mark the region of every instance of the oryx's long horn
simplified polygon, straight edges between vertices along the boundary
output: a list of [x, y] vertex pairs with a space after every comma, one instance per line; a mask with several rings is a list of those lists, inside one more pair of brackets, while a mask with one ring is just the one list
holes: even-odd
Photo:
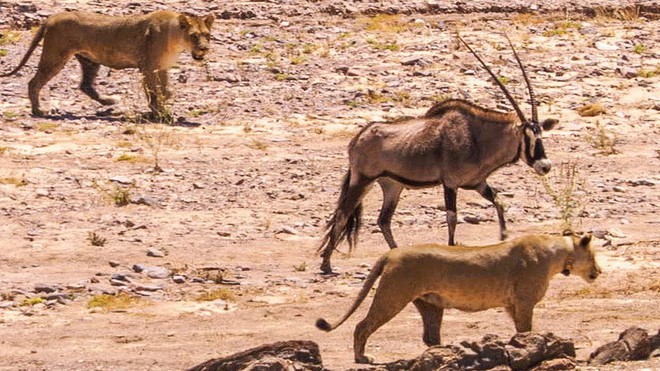
[[508, 42], [520, 67], [525, 81], [527, 85], [528, 91], [530, 96], [530, 100], [532, 112], [532, 122], [538, 123], [537, 108], [535, 98], [532, 87], [525, 69], [514, 47], [507, 34], [505, 33], [504, 35]]
[[504, 93], [507, 98], [514, 108], [520, 119], [522, 123], [528, 122], [523, 113], [518, 105], [515, 100], [503, 84], [492, 71], [479, 56], [458, 34], [457, 36], [458, 38], [468, 49], [476, 58], [490, 75], [495, 83], [499, 86]]

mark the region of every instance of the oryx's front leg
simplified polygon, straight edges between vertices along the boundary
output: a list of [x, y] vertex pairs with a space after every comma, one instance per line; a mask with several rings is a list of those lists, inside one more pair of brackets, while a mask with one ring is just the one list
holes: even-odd
[[504, 240], [508, 237], [508, 233], [507, 233], [503, 207], [499, 199], [495, 190], [494, 190], [484, 181], [478, 186], [477, 191], [480, 195], [492, 203], [496, 209], [498, 217], [500, 229], [500, 239]]
[[457, 194], [457, 190], [450, 188], [445, 185], [444, 188], [444, 194], [445, 202], [446, 216], [448, 228], [448, 245], [455, 245], [454, 237], [457, 221], [457, 211], [456, 204]]

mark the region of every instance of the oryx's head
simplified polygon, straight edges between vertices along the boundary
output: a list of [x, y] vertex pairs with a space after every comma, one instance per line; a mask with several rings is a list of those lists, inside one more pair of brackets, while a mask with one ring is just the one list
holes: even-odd
[[180, 14], [179, 17], [179, 25], [184, 34], [184, 39], [187, 47], [191, 52], [192, 58], [196, 60], [203, 60], [210, 47], [210, 38], [211, 40], [210, 30], [214, 21], [214, 16], [210, 14], [204, 17]]
[[508, 42], [520, 67], [529, 92], [533, 119], [529, 120], [525, 117], [517, 103], [503, 84], [472, 48], [458, 35], [459, 39], [477, 59], [488, 73], [490, 74], [494, 82], [498, 85], [514, 108], [519, 118], [521, 123], [518, 127], [521, 131], [522, 137], [519, 149], [519, 155], [523, 157], [524, 161], [535, 170], [538, 174], [543, 175], [547, 174], [551, 169], [551, 161], [547, 159], [542, 141], [542, 132], [545, 130], [550, 130], [559, 122], [555, 119], [548, 119], [539, 124], [536, 104], [533, 91], [524, 67], [518, 56], [516, 51], [508, 37], [505, 35]]

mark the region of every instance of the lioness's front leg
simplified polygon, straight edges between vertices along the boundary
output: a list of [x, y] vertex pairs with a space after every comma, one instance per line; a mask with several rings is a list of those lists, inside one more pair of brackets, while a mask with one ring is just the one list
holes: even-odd
[[80, 55], [75, 55], [81, 66], [83, 77], [79, 88], [87, 95], [94, 100], [104, 105], [112, 105], [116, 103], [116, 100], [110, 97], [99, 95], [94, 86], [94, 82], [100, 68], [100, 64], [92, 61], [91, 60]]
[[143, 84], [150, 108], [153, 114], [159, 115], [165, 113], [165, 106], [164, 104], [168, 94], [171, 94], [166, 90], [167, 78], [167, 71], [161, 71], [148, 69], [143, 71], [144, 77]]

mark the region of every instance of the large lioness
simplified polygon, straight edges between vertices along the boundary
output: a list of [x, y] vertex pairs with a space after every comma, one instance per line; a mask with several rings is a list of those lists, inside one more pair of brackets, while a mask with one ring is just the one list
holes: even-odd
[[143, 83], [152, 112], [158, 113], [162, 112], [164, 100], [169, 98], [172, 94], [167, 88], [168, 81], [167, 70], [177, 61], [179, 53], [185, 50], [191, 51], [192, 57], [197, 60], [203, 59], [210, 47], [210, 29], [215, 18], [211, 15], [201, 17], [185, 15], [170, 11], [158, 11], [143, 15], [113, 17], [99, 14], [75, 11], [58, 13], [51, 16], [41, 25], [19, 65], [11, 72], [0, 75], [2, 77], [13, 75], [23, 67], [39, 43], [43, 38], [43, 48], [36, 74], [29, 82], [28, 89], [33, 115], [43, 115], [39, 102], [39, 94], [44, 85], [58, 73], [74, 55], [81, 65], [83, 75], [80, 89], [91, 98], [104, 105], [111, 105], [115, 103], [114, 99], [99, 95], [93, 85], [101, 64], [115, 69], [138, 68], [144, 76]]
[[390, 250], [379, 259], [371, 271], [356, 299], [346, 314], [336, 323], [330, 324], [322, 318], [317, 320], [316, 327], [329, 332], [342, 324], [361, 304], [378, 278], [382, 275], [368, 314], [356, 327], [354, 334], [354, 349], [355, 361], [359, 363], [371, 363], [373, 359], [364, 354], [366, 341], [371, 334], [391, 319], [412, 301], [422, 316], [424, 328], [423, 340], [428, 346], [440, 344], [440, 329], [444, 308], [453, 308], [472, 312], [503, 306], [514, 320], [517, 333], [532, 330], [533, 308], [543, 297], [553, 276], [560, 272], [566, 275], [573, 273], [592, 283], [601, 272], [590, 245], [592, 236], [588, 234], [580, 237], [573, 235], [560, 236], [538, 235], [529, 235], [494, 245], [481, 247], [458, 247], [429, 244]]

